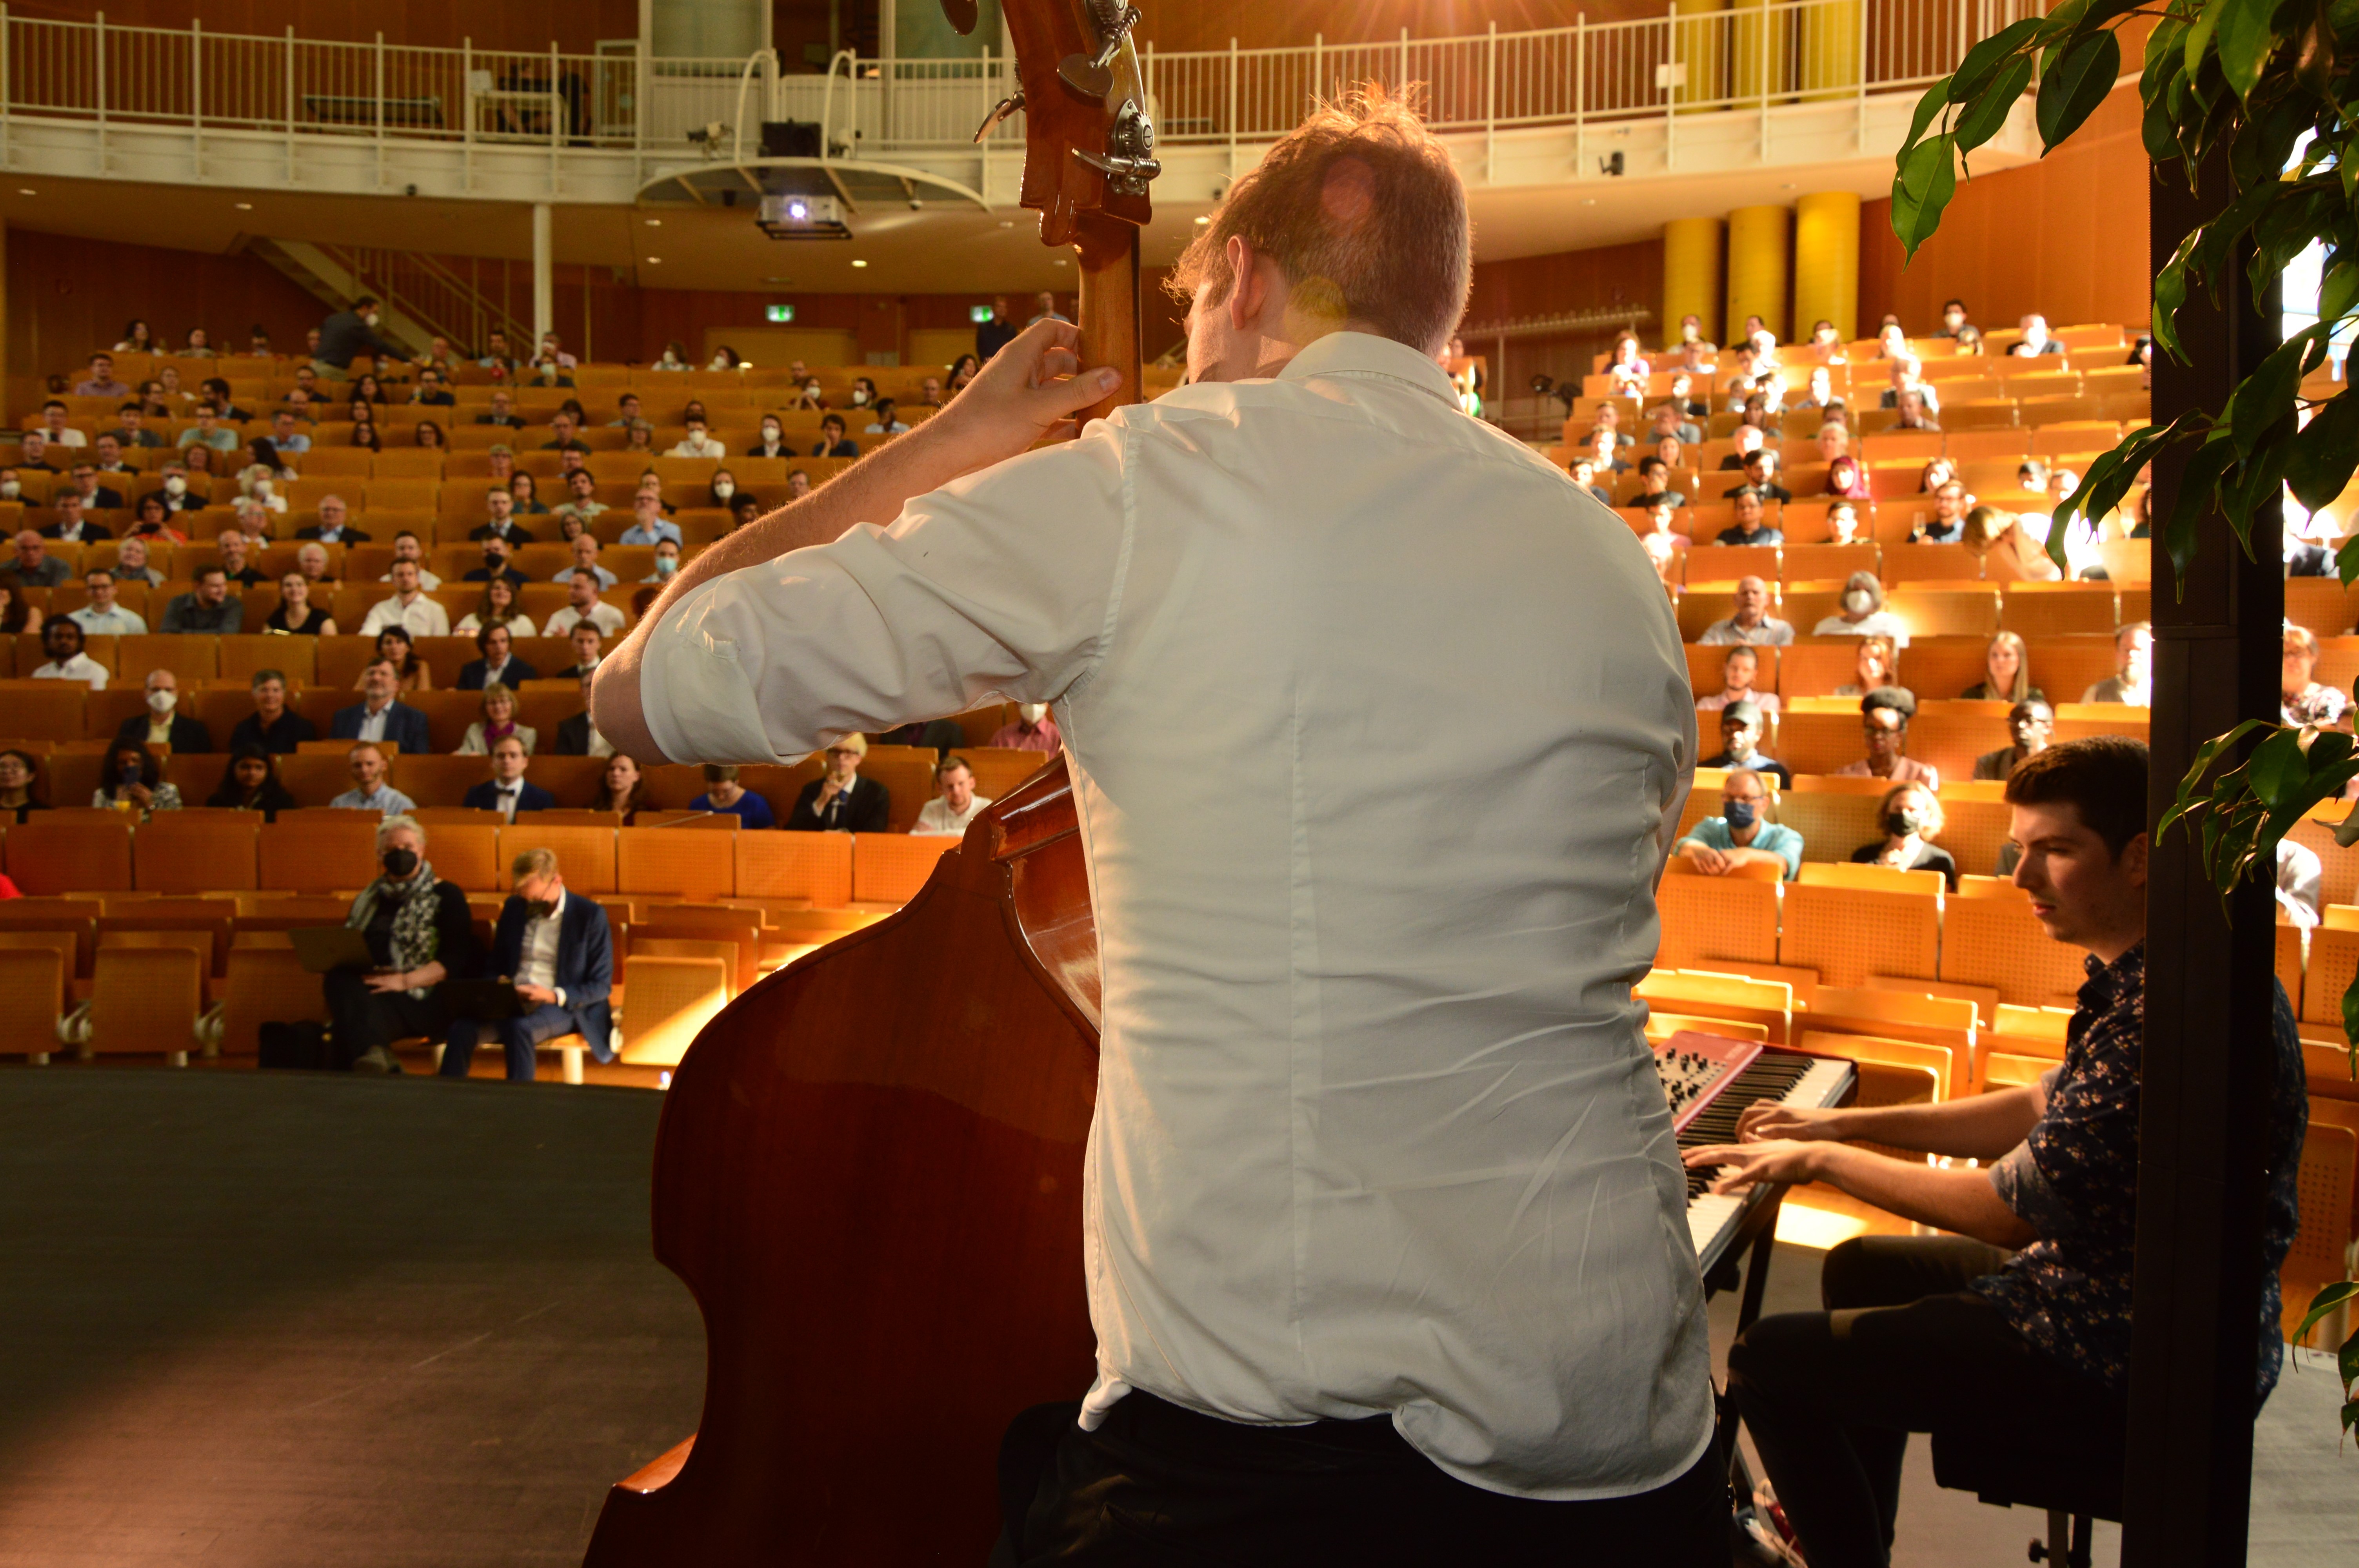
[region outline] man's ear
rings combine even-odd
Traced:
[[[1268,303],[1266,280],[1260,275],[1257,254],[1242,236],[1232,234],[1225,243],[1224,256],[1233,276],[1227,301],[1232,328],[1241,332],[1256,330]]]
[[[2147,883],[2150,854],[2150,840],[2148,835],[2142,832],[2125,845],[2121,859],[2124,872],[2135,885],[2142,887]]]

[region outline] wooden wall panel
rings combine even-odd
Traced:
[[[243,346],[251,325],[263,324],[283,351],[298,346],[327,311],[314,297],[256,257],[90,241],[11,226],[6,248],[8,370],[20,374],[76,370],[95,347],[112,347],[131,317],[146,318],[162,341],[178,342],[192,326],[204,326],[216,342]]]
[[[2102,321],[2143,325],[2151,316],[2151,282],[2147,243],[2149,168],[2139,136],[2139,105],[2135,84],[2116,91],[2072,139],[2040,163],[1963,180],[1937,232],[1904,269],[1901,248],[1891,229],[1889,199],[1868,201],[1863,210],[1860,318],[1863,336],[1886,313],[1896,313],[1909,331],[1931,331],[1946,297],[1964,299],[1972,320],[1988,329],[2013,328],[2023,314],[2038,309],[2055,326]]]
[[[1529,317],[1625,308],[1661,313],[1662,247],[1659,238],[1617,245],[1475,264],[1466,321],[1471,325]],[[1543,372],[1560,382],[1589,374],[1593,354],[1608,350],[1618,327],[1609,325],[1585,331],[1508,341],[1505,363],[1493,366],[1492,395],[1523,396],[1531,374]],[[1496,357],[1495,341],[1469,336],[1469,352]],[[1659,324],[1640,328],[1641,338],[1653,342]]]

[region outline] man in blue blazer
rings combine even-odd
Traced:
[[[425,754],[431,750],[427,715],[396,700],[399,678],[397,669],[388,658],[373,661],[364,672],[363,702],[337,710],[332,719],[331,739],[351,741],[366,740],[394,742],[403,755]]]
[[[614,1060],[610,996],[614,967],[612,938],[605,911],[589,899],[571,897],[565,888],[554,851],[540,847],[518,854],[512,865],[512,892],[498,918],[483,977],[511,981],[519,996],[521,1015],[493,1022],[459,1017],[449,1027],[440,1073],[445,1076],[465,1077],[473,1053],[488,1033],[504,1046],[508,1082],[530,1082],[535,1076],[535,1047],[541,1042],[578,1032],[598,1062]]]
[[[469,788],[462,798],[463,808],[497,810],[511,824],[518,813],[549,810],[556,805],[553,795],[523,777],[528,762],[521,740],[511,734],[493,743],[490,753],[492,778]]]

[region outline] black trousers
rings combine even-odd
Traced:
[[[2034,1350],[1986,1300],[1964,1289],[1969,1281],[1995,1271],[2010,1254],[1963,1238],[1858,1238],[1830,1251],[1821,1275],[1825,1312],[1781,1314],[1758,1320],[1731,1346],[1728,1386],[1811,1568],[1888,1568],[1908,1433],[1966,1424],[2004,1432],[2036,1423],[2055,1436],[2082,1432],[2117,1443],[2127,1415],[2125,1399]]]
[[[1232,1565],[1400,1564],[1548,1563],[1554,1568],[1726,1568],[1731,1560],[1725,1470],[1717,1443],[1679,1479],[1648,1493],[1603,1501],[1549,1501],[1488,1492],[1449,1476],[1400,1438],[1387,1416],[1271,1428],[1219,1421],[1135,1391],[1115,1404],[1094,1433],[1079,1429],[1076,1403],[1035,1407],[1011,1425],[1000,1461],[1006,1533],[992,1561],[999,1568],[1040,1564]]]
[[[332,970],[323,977],[324,998],[331,1015],[336,1060],[346,1065],[373,1048],[390,1046],[397,1040],[424,1035],[430,1038],[442,1033],[446,1012],[434,991],[421,1001],[403,991],[375,992],[367,989],[365,973],[356,970]]]

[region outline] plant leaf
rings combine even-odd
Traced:
[[[2305,368],[2304,357],[2314,342],[2322,341],[2323,330],[2316,325],[2282,342],[2234,391],[2222,417],[2231,429],[2239,458],[2250,458],[2263,433],[2294,410],[2294,400]]]
[[[2264,510],[2277,504],[2282,493],[2283,473],[2291,452],[2299,421],[2289,407],[2283,416],[2264,429],[2251,456],[2228,470],[2217,489],[2220,508],[2249,560],[2255,558],[2255,524]]]
[[[2319,316],[2326,322],[2337,322],[2349,314],[2354,305],[2359,305],[2359,264],[2349,260],[2336,260],[2329,266],[2321,282]]]
[[[2260,78],[2263,67],[2280,41],[2271,24],[2279,0],[2227,0],[2217,11],[2216,32],[2218,54],[2226,81],[2240,101],[2248,101]]]
[[[1984,144],[2002,128],[2015,103],[2030,83],[2035,63],[2029,54],[2018,54],[2002,66],[1986,88],[1963,108],[1951,129],[1952,136],[1962,153]]]
[[[2156,277],[2153,287],[2152,332],[2158,343],[2182,362],[2188,358],[2176,330],[2176,313],[2186,299],[2189,265],[2201,237],[2201,230],[2187,233],[2177,251]]]
[[[1902,159],[1912,149],[1934,118],[1950,101],[1951,79],[1946,77],[1933,82],[1920,98],[1916,107],[1908,136],[1901,149]]]
[[[2325,506],[2343,492],[2359,461],[2359,400],[2346,388],[2319,408],[2298,437],[2285,471],[2287,481],[2299,503],[2312,512]]]
[[[2301,1325],[2294,1337],[2298,1343],[2307,1338],[2312,1328],[2344,1303],[2359,1296],[2359,1282],[2346,1281],[2327,1285],[2313,1296]]]
[[[1950,97],[1954,102],[1962,102],[1980,92],[1995,75],[2002,63],[2033,38],[2047,23],[2044,16],[2023,18],[1975,44],[1962,59],[1951,80]]]
[[[2183,47],[2187,73],[2190,79],[2199,79],[2207,56],[2213,51],[2215,32],[2227,0],[2205,0],[2202,7],[2193,23],[2188,27]]]
[[[2235,449],[2224,427],[2215,427],[2209,438],[2190,457],[2181,474],[2170,517],[2161,531],[2161,537],[2181,590],[2197,548],[2197,524],[2206,507],[2212,503],[2214,488],[2235,458]]]
[[[2152,840],[2158,846],[2175,823],[2199,810],[2210,811],[2213,797],[2199,795],[2205,776],[2220,757],[2254,730],[2266,727],[2268,721],[2247,719],[2224,734],[2211,739],[2199,747],[2186,773],[2182,775],[2172,807],[2163,815],[2156,828]]]
[[[2067,45],[2040,82],[2037,101],[2037,118],[2045,154],[2068,138],[2103,102],[2120,72],[2121,56],[2117,38],[2112,30],[2102,29],[2083,35]]]
[[[1931,185],[1937,170],[1950,161],[1950,138],[1946,134],[1918,143],[1898,164],[1897,172],[1900,182],[1913,197],[1921,202]]]

